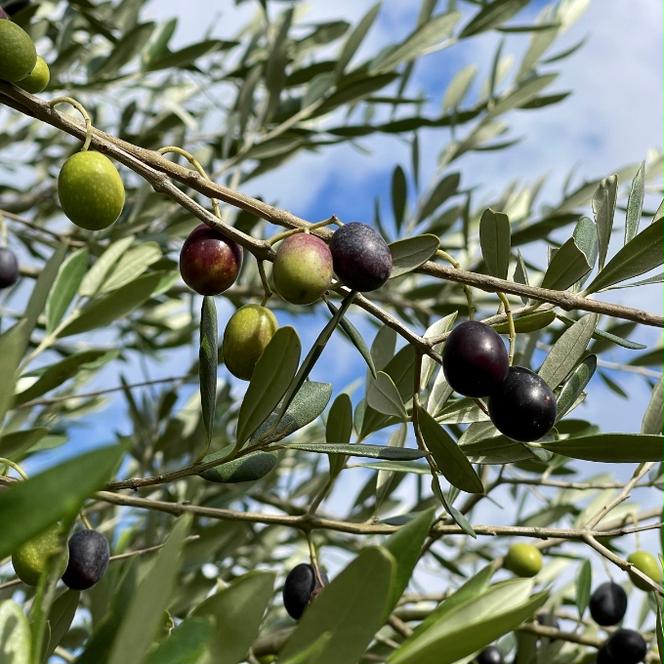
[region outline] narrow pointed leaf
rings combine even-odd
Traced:
[[[484,488],[474,469],[463,452],[450,436],[425,410],[420,408],[418,412],[418,418],[423,438],[439,469],[451,484],[464,491],[472,493],[484,493]]]
[[[216,403],[218,357],[218,345],[217,312],[214,297],[205,296],[202,302],[200,328],[199,366],[199,381],[203,423],[206,429],[208,445],[210,442],[213,434]]]
[[[241,445],[251,436],[273,411],[286,392],[297,371],[300,355],[300,340],[293,327],[285,326],[277,330],[258,361],[240,408],[237,427],[237,444]]]
[[[662,265],[663,259],[662,246],[664,242],[664,217],[648,226],[638,234],[627,244],[621,248],[618,252],[599,273],[587,288],[589,293],[604,289],[615,284],[640,275]]]
[[[404,403],[398,390],[391,377],[386,373],[379,371],[375,380],[369,380],[367,387],[367,403],[373,408],[381,413],[398,417],[405,420],[407,416]]]
[[[508,215],[488,209],[482,215],[480,222],[480,242],[482,250],[482,255],[486,264],[488,272],[492,275],[503,279],[507,278],[511,247],[511,231]]]
[[[408,448],[391,447],[371,444],[347,444],[294,442],[283,446],[286,449],[293,449],[315,453],[332,454],[336,455],[341,454],[352,456],[390,460],[409,460],[418,459],[426,456],[426,453],[416,449]]]
[[[541,378],[548,384],[551,389],[555,389],[571,371],[585,352],[588,344],[595,330],[598,318],[597,314],[586,314],[560,336],[552,348],[538,372]]]
[[[625,228],[624,244],[627,244],[637,235],[641,219],[644,197],[645,162],[642,162],[637,172],[632,181],[627,206]]]
[[[191,522],[191,517],[187,515],[178,519],[163,547],[157,554],[148,571],[135,592],[131,602],[127,608],[113,643],[109,658],[109,664],[125,664],[131,661],[140,662],[148,651],[163,619],[163,612],[168,606],[172,592],[175,588],[176,576],[180,566],[180,557],[183,544]]]
[[[571,458],[608,463],[638,463],[652,461],[661,461],[664,438],[660,435],[617,433],[604,433],[595,435],[586,436],[551,442],[544,442],[540,445],[545,449]]]
[[[47,332],[52,332],[61,321],[78,289],[86,271],[89,255],[87,249],[81,249],[70,255],[61,265],[46,302],[45,310],[47,322]]]
[[[409,272],[415,269],[430,259],[439,247],[439,240],[437,236],[431,234],[427,234],[393,242],[389,245],[393,261],[393,267],[390,278],[396,277]]]
[[[557,402],[557,420],[561,419],[571,408],[576,402],[591,379],[595,372],[597,367],[597,357],[594,355],[589,355],[574,369],[563,385],[558,395]]]

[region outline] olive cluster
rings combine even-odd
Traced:
[[[41,578],[47,571],[52,559],[57,559],[61,566],[58,571],[64,584],[71,589],[79,591],[88,589],[97,583],[103,576],[108,566],[110,558],[109,544],[105,537],[96,531],[88,529],[77,531],[69,538],[66,551],[63,551],[63,534],[61,525],[56,525],[18,547],[12,554],[12,564],[19,579],[28,585],[37,586]]]
[[[392,257],[388,246],[377,232],[365,224],[349,223],[336,230],[329,245],[319,237],[307,232],[298,232],[287,237],[279,243],[273,264],[272,279],[274,289],[287,302],[298,305],[312,304],[321,298],[331,286],[334,273],[345,286],[355,291],[366,292],[380,288],[389,278],[392,267]],[[186,284],[199,294],[208,296],[217,295],[228,289],[237,279],[243,260],[243,249],[220,230],[201,224],[194,229],[186,239],[181,249],[179,262],[181,275]],[[270,309],[263,305],[249,304],[240,308],[232,315],[225,328],[222,348],[225,362],[230,372],[240,379],[250,380],[257,362],[278,327],[276,319]]]
[[[508,353],[502,340],[494,329],[483,323],[475,321],[466,321],[456,326],[447,339],[443,351],[443,369],[448,384],[460,394],[473,398],[488,397],[488,408],[491,421],[502,434],[519,441],[530,442],[539,439],[550,431],[556,421],[556,399],[552,391],[544,380],[528,368],[509,365]]]
[[[50,80],[50,70],[44,59],[37,54],[36,48],[31,38],[20,26],[8,19],[0,17],[0,79],[15,84],[30,93],[39,93],[46,89]]]

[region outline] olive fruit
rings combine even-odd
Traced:
[[[596,664],[620,664],[610,656],[607,648],[605,643],[603,646],[598,649],[596,660]]]
[[[525,543],[516,543],[511,545],[505,558],[504,567],[520,577],[532,577],[539,573],[542,567],[542,556],[540,551],[535,546]]]
[[[626,560],[640,571],[652,579],[657,583],[662,584],[662,570],[655,556],[648,552],[644,551],[635,551]],[[652,590],[651,586],[632,572],[630,572],[630,577],[635,586],[643,590],[648,591]]]
[[[46,89],[50,81],[50,71],[48,65],[42,57],[38,56],[36,63],[30,75],[17,83],[19,87],[33,94],[39,93]]]
[[[272,276],[275,289],[282,298],[288,302],[301,305],[315,302],[323,295],[330,285],[332,277],[332,258],[330,250],[324,241],[316,236],[306,233],[298,233],[287,238],[280,243],[274,260]]]
[[[307,606],[312,602],[322,589],[321,580],[324,584],[328,582],[324,575],[322,579],[319,580],[312,565],[307,563],[301,563],[294,567],[286,577],[283,589],[283,600],[285,608],[288,613],[293,619],[298,620],[302,615]]]
[[[88,230],[101,230],[113,224],[121,214],[125,200],[125,189],[118,171],[109,158],[99,152],[91,151],[81,151],[69,157],[61,169],[58,179],[58,194],[64,213],[75,225]]]
[[[85,590],[96,584],[103,576],[109,564],[110,553],[108,541],[104,536],[93,530],[86,529],[79,531],[72,535],[68,542],[69,560],[67,567],[62,577],[62,581],[72,590]]]
[[[225,364],[231,373],[240,379],[247,380],[251,378],[256,364],[278,327],[277,321],[273,313],[268,308],[254,304],[247,304],[238,309],[231,317],[225,329],[222,346]]]
[[[277,463],[278,457],[275,452],[257,451],[208,469],[199,474],[208,481],[222,483],[238,483],[242,482],[255,481],[263,477],[273,470]]]
[[[18,268],[18,262],[15,254],[10,250],[6,248],[0,248],[0,289],[6,288],[12,286],[17,280],[19,275]]]
[[[637,664],[643,661],[647,653],[647,645],[643,637],[637,631],[622,628],[617,630],[610,636],[605,645],[607,653],[611,659],[617,663],[624,664]]]
[[[181,249],[179,261],[180,271],[183,279],[188,286],[201,295],[217,295],[228,289],[236,280],[242,265],[243,253],[240,246],[217,229],[213,229],[205,224],[199,224],[187,237]]]
[[[35,46],[30,36],[19,26],[8,19],[0,18],[0,79],[15,83],[29,76],[35,66],[37,59]]]
[[[527,442],[536,440],[548,433],[555,423],[556,413],[556,401],[555,396],[544,380],[532,371],[519,365],[511,367],[505,380],[490,396],[488,404],[491,421],[501,433],[516,440]]]
[[[43,532],[39,535],[19,546],[12,554],[12,565],[18,577],[26,584],[32,586],[37,586],[42,575],[46,571],[50,559],[54,556],[61,554],[63,548],[62,531],[60,525],[56,525]],[[62,573],[67,564],[66,555],[62,563],[62,569],[58,571]]]
[[[612,582],[606,582],[597,587],[592,594],[589,603],[589,607],[592,618],[598,625],[605,626],[612,626],[618,624],[623,618],[626,612],[627,606],[627,595],[621,586]]]
[[[347,224],[335,231],[330,244],[330,250],[332,254],[334,271],[340,280],[350,289],[361,292],[373,291],[381,287],[390,276],[393,262],[390,250],[382,236],[372,228],[362,223],[353,222]]]
[[[500,336],[488,325],[475,321],[466,321],[456,326],[447,338],[443,350],[443,368],[446,380],[452,388],[462,395],[473,397],[483,397],[488,396],[501,385],[508,375],[509,369],[508,353]]]
[[[503,656],[500,650],[495,646],[489,646],[480,652],[476,659],[476,664],[503,664],[504,660]]]

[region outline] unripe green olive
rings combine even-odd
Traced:
[[[648,552],[644,551],[636,551],[627,558],[627,561],[658,584],[662,584],[662,570],[655,556]],[[652,590],[650,585],[632,572],[630,572],[630,577],[635,586],[643,590],[648,591]]]
[[[0,79],[15,83],[29,76],[35,66],[37,59],[36,49],[30,36],[18,25],[7,19],[0,19]]]
[[[48,65],[42,57],[38,56],[36,63],[30,75],[17,83],[17,85],[28,92],[35,94],[39,93],[45,90],[50,81],[50,71]]]
[[[263,477],[273,470],[277,463],[278,459],[277,454],[273,452],[258,451],[201,472],[200,476],[209,481],[220,483],[238,483],[242,482],[255,481]]]
[[[66,216],[79,227],[90,230],[98,230],[106,228],[115,222],[121,213],[125,203],[125,189],[118,171],[108,157],[96,151],[84,151],[72,155],[64,164],[58,177],[58,191],[61,204]]]
[[[247,380],[251,378],[256,364],[278,327],[277,321],[273,313],[266,307],[254,304],[247,304],[236,311],[231,317],[225,329],[222,346],[225,364],[231,373],[240,379]]]
[[[37,586],[42,575],[46,570],[50,559],[66,550],[63,539],[61,525],[55,525],[34,538],[24,543],[15,550],[12,555],[12,564],[17,575],[26,585]],[[58,571],[58,577],[63,573],[68,561],[66,553],[61,560],[61,567]]]
[[[523,577],[532,577],[536,575],[541,571],[542,565],[542,554],[535,546],[525,543],[514,543],[509,549],[504,564],[505,568],[511,571],[518,576]]]

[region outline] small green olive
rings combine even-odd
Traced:
[[[50,71],[48,65],[42,57],[38,56],[36,63],[30,75],[17,83],[19,87],[33,94],[38,94],[46,89],[50,81]]]
[[[115,222],[121,213],[125,203],[125,189],[118,171],[108,157],[96,151],[84,151],[72,155],[64,164],[58,177],[58,191],[61,204],[66,215],[75,225],[88,230],[98,230],[106,228]]]
[[[538,574],[542,568],[542,554],[535,546],[525,543],[514,543],[509,549],[504,564],[505,568],[511,571],[518,576],[523,577],[532,577]]]
[[[29,76],[35,66],[37,59],[35,46],[30,36],[18,25],[7,19],[0,19],[0,79],[15,83]]]
[[[268,308],[253,304],[248,304],[237,310],[230,319],[225,329],[222,348],[225,363],[230,372],[237,377],[244,380],[249,380],[253,373],[255,366],[278,327],[277,321],[274,315]]]
[[[662,584],[662,570],[655,556],[648,552],[644,551],[636,551],[627,558],[627,561],[658,584]],[[651,586],[632,572],[630,572],[630,577],[635,586],[642,590],[648,591],[652,590]]]
[[[65,549],[61,526],[57,525],[50,528],[34,538],[24,543],[15,550],[12,555],[12,564],[17,575],[26,585],[37,586],[42,575],[46,571],[50,557],[61,554]],[[58,576],[63,573],[67,565],[67,555],[64,554]]]

